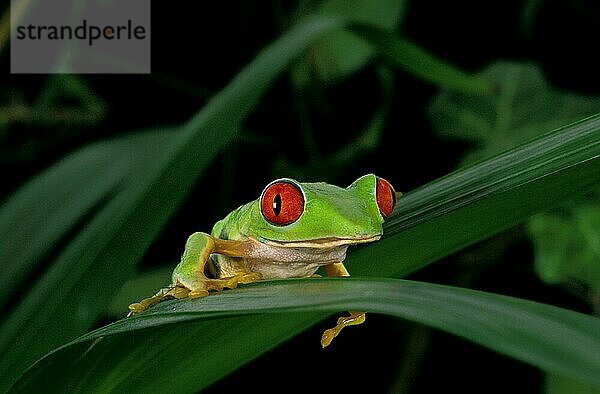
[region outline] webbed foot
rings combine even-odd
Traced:
[[[330,329],[325,330],[322,336],[321,340],[321,344],[323,348],[329,345],[332,341],[341,331],[344,327],[361,324],[365,322],[366,316],[364,312],[350,312],[350,316],[342,317],[338,318],[336,326]]]
[[[207,296],[212,291],[220,292],[226,289],[234,289],[240,284],[247,284],[262,280],[262,274],[255,272],[249,273],[241,273],[232,277],[216,279],[211,279],[207,278],[202,281],[190,292],[189,297],[192,298],[197,298]]]
[[[262,279],[262,274],[255,272],[249,273],[241,273],[229,278],[215,279],[206,278],[194,284],[190,289],[184,284],[179,284],[166,288],[162,289],[152,297],[144,299],[139,302],[130,304],[129,309],[128,317],[146,310],[164,300],[169,299],[181,299],[188,298],[193,299],[205,297],[209,295],[211,291],[220,292],[226,289],[234,289],[240,284],[246,284],[255,282]]]
[[[178,299],[186,298],[190,292],[190,290],[184,287],[180,286],[172,286],[165,288],[161,289],[158,293],[151,297],[144,299],[139,302],[130,304],[128,308],[129,308],[129,312],[127,316],[128,317],[138,313],[142,312],[164,300],[173,298]]]

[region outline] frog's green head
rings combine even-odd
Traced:
[[[369,174],[358,179],[347,188],[343,188],[323,183],[301,183],[291,179],[284,178],[273,181],[264,189],[259,199],[251,204],[249,218],[240,230],[245,234],[265,243],[272,243],[287,246],[299,246],[322,247],[367,242],[377,240],[382,234],[382,225],[385,218],[391,214],[396,203],[396,194],[391,184],[382,178]]]

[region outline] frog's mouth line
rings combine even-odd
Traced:
[[[352,245],[377,241],[381,238],[381,234],[373,236],[360,238],[343,238],[331,237],[312,240],[296,241],[292,241],[286,242],[264,239],[263,242],[268,245],[287,248],[300,248],[325,249],[334,248],[347,245]]]

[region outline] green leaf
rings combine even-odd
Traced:
[[[493,89],[493,85],[485,78],[468,74],[442,59],[436,57],[415,43],[406,38],[385,30],[375,28],[369,25],[357,23],[350,27],[355,33],[364,38],[377,48],[378,55],[391,66],[399,68],[415,77],[443,88],[454,90],[468,94],[489,94]]]
[[[324,182],[335,183],[339,174],[344,172],[347,167],[358,160],[362,156],[373,151],[379,146],[382,133],[391,108],[394,90],[394,79],[393,74],[388,68],[382,67],[377,72],[383,95],[383,102],[375,111],[365,129],[355,138],[332,153],[320,155],[315,153],[307,163],[301,166],[296,165],[284,156],[278,157],[274,164],[273,175],[277,177],[284,177],[293,174],[299,179],[319,179]]]
[[[123,174],[117,172],[126,167],[121,164],[122,157],[102,162],[98,157],[104,157],[108,159],[108,155],[103,155],[104,145],[95,145],[78,152],[59,162],[30,181],[0,207],[0,258],[3,268],[0,272],[0,305],[4,304],[23,281],[26,275],[32,271],[41,258],[51,250],[54,244],[88,212],[102,201],[123,179]],[[94,189],[81,193],[81,186],[92,181]],[[72,182],[64,182],[62,188],[54,187],[67,179]]]
[[[600,340],[597,335],[600,330],[600,319],[555,307],[514,298],[459,288],[401,280],[383,279],[326,278],[316,280],[312,279],[264,282],[203,299],[165,302],[143,314],[116,322],[84,336],[42,359],[18,381],[14,389],[21,391],[48,390],[50,381],[53,392],[135,392],[160,391],[193,392],[205,387],[230,370],[238,357],[244,360],[252,356],[252,346],[248,346],[250,337],[262,347],[267,347],[287,336],[280,331],[275,339],[251,327],[250,323],[259,324],[267,331],[275,330],[259,323],[257,312],[269,312],[263,317],[280,327],[287,318],[304,325],[307,319],[299,319],[300,314],[281,316],[281,312],[325,312],[349,310],[362,310],[392,315],[432,326],[481,344],[544,369],[556,371],[600,386]],[[153,377],[160,370],[161,379]],[[59,375],[65,379],[51,379]]]
[[[520,18],[520,27],[522,31],[526,36],[530,36],[533,32],[535,25],[539,12],[543,5],[545,0],[524,0],[521,5]]]
[[[434,100],[429,109],[429,115],[432,126],[440,136],[465,140],[473,143],[474,149],[463,159],[463,163],[470,163],[486,158],[538,136],[550,130],[600,112],[600,98],[583,96],[557,90],[549,85],[537,65],[512,62],[495,62],[477,75],[495,84],[495,95],[473,95],[450,90],[440,93]]]
[[[477,164],[463,168],[404,195],[393,214],[385,223],[384,239],[372,248],[362,248],[348,257],[352,273],[362,275],[403,276],[429,263],[523,221],[533,214],[553,207],[571,198],[596,188],[600,181],[600,116],[595,116],[563,128]],[[363,263],[354,265],[355,258]],[[381,263],[388,260],[389,264]]]
[[[586,284],[595,292],[600,292],[600,204],[588,204],[575,205],[572,209],[556,212],[546,213],[535,216],[528,222],[528,230],[532,234],[535,248],[535,266],[540,277],[547,282],[554,284],[565,282],[569,280],[576,280]]]
[[[498,62],[485,69],[479,75],[495,83],[497,87],[497,94],[493,96],[478,96],[452,92],[443,92],[435,99],[430,108],[431,122],[438,133],[447,137],[463,139],[472,142],[475,147],[463,160],[464,164],[485,158],[537,136],[549,129],[600,111],[600,98],[583,96],[554,89],[545,79],[539,67],[529,64]],[[532,219],[528,227],[536,248],[536,267],[541,278],[550,283],[558,283],[570,278],[585,282],[595,289],[600,288],[600,256],[596,242],[600,234],[600,223],[595,212],[600,212],[600,205],[597,199],[587,205],[568,209],[569,213],[565,216],[559,212],[544,214]]]
[[[172,269],[177,263],[172,264],[145,272],[124,283],[120,290],[112,297],[112,301],[107,309],[107,315],[116,319],[123,317],[123,311],[127,311],[129,306],[133,300],[139,300],[144,298],[151,294],[171,281]]]
[[[349,25],[345,31],[335,31],[313,46],[292,70],[292,79],[297,87],[304,88],[311,80],[311,76],[316,73],[320,80],[333,81],[346,76],[362,68],[373,55],[379,56],[390,65],[406,72],[417,78],[444,88],[453,89],[467,93],[490,93],[494,86],[484,78],[473,76],[461,70],[455,66],[433,55],[426,50],[410,40],[397,34],[393,29],[399,22],[404,5],[402,1],[377,0],[373,1],[354,1],[334,0],[323,3],[322,13],[344,17]]]
[[[309,57],[315,62],[315,70],[322,80],[333,80],[344,77],[362,68],[373,55],[375,51],[368,41],[348,31],[336,31],[331,33],[314,45]],[[352,0],[326,0],[320,5],[318,13],[325,15],[344,17],[355,22],[363,23],[386,31],[394,31],[399,25],[405,5],[404,0],[374,0],[370,1]]]
[[[44,123],[54,123],[58,121],[72,124],[91,123],[97,122],[103,118],[106,111],[106,105],[90,88],[80,76],[73,74],[54,74],[49,77],[46,85],[41,94],[36,100],[32,108],[34,112],[32,118],[34,121]],[[74,103],[66,106],[65,102]]]
[[[133,274],[133,267],[185,197],[198,177],[219,151],[230,142],[244,119],[256,105],[269,85],[306,46],[324,34],[342,26],[342,21],[331,18],[312,18],[295,27],[262,52],[195,116],[166,142],[135,174],[123,190],[106,204],[90,221],[58,257],[52,265],[31,288],[0,329],[0,392],[4,390],[26,367],[49,350],[80,334],[89,328],[110,301],[110,295],[115,293],[123,282]]]
[[[148,151],[157,151],[168,139],[170,131],[150,132],[92,144],[68,156],[35,177],[23,186],[0,207],[0,260],[4,266],[0,273],[0,306],[4,305],[23,282],[28,274],[32,272],[43,257],[54,250],[56,244],[78,225],[83,225],[82,221],[100,208],[121,189],[124,183],[129,181],[134,167],[143,167]]]
[[[582,383],[576,380],[572,379],[556,374],[546,374],[544,384],[544,394],[596,394],[600,393],[600,388],[596,387],[596,388],[588,384]]]

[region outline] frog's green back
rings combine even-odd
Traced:
[[[257,200],[254,200],[237,208],[231,212],[224,218],[215,223],[211,232],[211,236],[223,239],[231,239],[235,240],[244,238],[240,231],[240,224],[252,217],[249,213],[252,205],[257,204]]]

